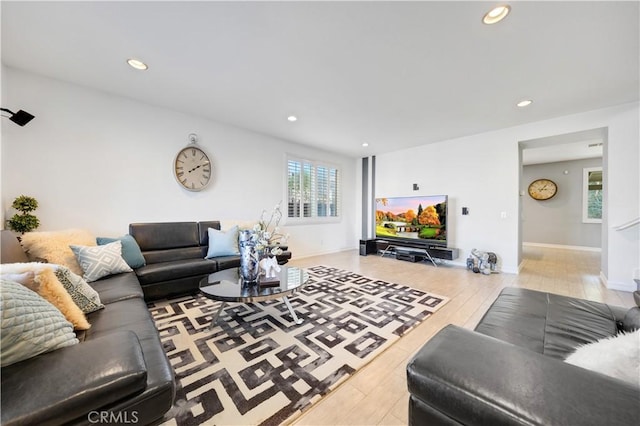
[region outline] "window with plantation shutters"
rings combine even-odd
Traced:
[[[340,213],[339,202],[340,174],[337,167],[313,161],[298,159],[289,157],[287,161],[287,217],[293,219],[307,219],[338,218]]]

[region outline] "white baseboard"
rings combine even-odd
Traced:
[[[300,256],[296,255],[294,259],[303,259],[318,256],[327,255],[355,250],[359,250],[359,248],[351,248],[347,247],[339,250],[323,251],[305,254]],[[444,264],[448,266],[466,269],[466,260],[462,261],[463,260],[443,260]],[[502,266],[498,272],[500,273],[513,274],[517,275],[520,271],[522,264],[518,267],[508,267]],[[442,259],[434,259],[438,261]]]
[[[522,242],[523,246],[538,247],[551,248],[560,249],[577,250],[595,252],[601,252],[601,247],[574,246],[566,245],[550,244],[542,243]]]
[[[502,273],[513,274],[518,275],[520,272],[521,266],[512,268],[510,267],[505,267],[503,266],[501,270]]]
[[[604,286],[608,289],[613,290],[617,290],[621,291],[632,292],[636,291],[636,285],[632,282],[628,283],[612,281],[607,279],[603,272],[601,271],[599,276],[600,280]]]
[[[607,281],[608,281],[606,276],[604,275],[603,271],[600,271],[599,277],[601,284],[603,284],[606,288],[607,286]]]

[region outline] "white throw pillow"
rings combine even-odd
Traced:
[[[92,282],[109,275],[126,272],[131,272],[132,270],[122,257],[122,242],[118,240],[114,242],[99,246],[83,246],[69,245],[84,273],[83,278],[88,282]]]
[[[227,231],[223,231],[212,228],[208,228],[208,251],[205,258],[208,259],[220,256],[228,256],[239,255],[238,240],[238,236],[239,230],[238,226],[234,226]]]
[[[603,339],[596,342],[578,347],[573,353],[566,358],[565,362],[574,365],[620,379],[640,387],[640,330],[628,333],[621,333],[616,336]]]

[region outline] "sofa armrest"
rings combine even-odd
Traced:
[[[461,327],[449,325],[438,333],[414,355],[407,367],[407,377],[410,396],[409,424],[417,425],[429,420],[429,424],[510,424],[567,425],[640,424],[640,389],[619,380],[575,366]]]
[[[136,335],[130,331],[113,333],[72,346],[63,348],[2,368],[1,421],[2,425],[23,424],[61,424],[87,415],[91,412],[128,396],[142,392],[146,388],[147,372],[140,344]]]

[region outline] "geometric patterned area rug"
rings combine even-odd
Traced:
[[[401,337],[445,304],[448,298],[326,266],[308,267],[309,279],[305,286],[289,298],[297,315],[305,321],[299,325],[294,323],[284,302],[280,299],[249,304],[229,303],[220,316],[217,326],[210,330],[210,323],[220,303],[199,295],[178,299],[149,303],[148,307],[158,327],[163,345],[175,372],[177,387],[175,404],[162,421],[167,425],[276,425],[293,420],[360,368],[368,363]]]

